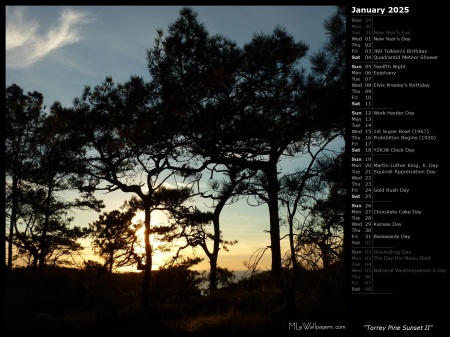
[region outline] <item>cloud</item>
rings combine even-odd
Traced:
[[[61,13],[56,24],[44,32],[39,32],[40,24],[30,19],[26,18],[26,8],[20,7],[6,7],[6,66],[13,68],[21,68],[29,66],[65,46],[79,42],[82,38],[79,27],[92,21],[91,16],[86,12],[77,11],[72,9],[64,9]]]
[[[175,185],[165,182],[164,181],[162,185],[167,188],[170,189],[175,189],[176,187]]]
[[[8,7],[6,7],[6,51],[10,50],[25,44],[29,41],[31,41],[33,36],[37,30],[39,26],[37,23],[32,22],[24,23],[24,10],[22,9],[12,10]]]

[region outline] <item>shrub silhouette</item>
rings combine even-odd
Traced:
[[[6,279],[6,331],[121,331],[125,332],[140,331],[172,331],[285,331],[284,298],[279,289],[274,286],[270,272],[262,272],[223,287],[205,296],[200,295],[200,282],[204,281],[204,274],[181,267],[174,267],[156,271],[152,291],[153,298],[149,307],[143,308],[140,303],[141,273],[114,273],[110,275],[99,270],[81,270],[65,268],[50,268],[38,278],[28,268],[16,268],[11,270]],[[299,321],[318,317],[328,317],[336,321],[342,317],[343,301],[343,294],[332,274],[338,278],[334,272],[318,271],[304,272],[303,279],[298,285],[309,291],[300,292],[296,299],[299,307]]]

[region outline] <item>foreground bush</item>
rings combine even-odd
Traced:
[[[97,270],[81,270],[61,268],[50,269],[39,278],[26,269],[13,269],[7,276],[6,297],[6,331],[13,331],[138,331],[285,331],[287,326],[286,307],[286,299],[283,293],[274,286],[269,273],[261,273],[251,278],[238,281],[205,296],[200,295],[198,282],[192,280],[191,275],[187,278],[189,287],[183,288],[184,281],[177,270],[176,279],[170,279],[170,273],[155,273],[155,285],[151,302],[145,309],[140,304],[141,275],[136,273],[118,274],[110,275]],[[325,278],[317,273],[304,274],[301,284],[305,291],[296,293],[295,300],[297,305],[299,321],[320,317],[325,319],[339,321],[343,316],[344,300],[337,282],[332,278]]]

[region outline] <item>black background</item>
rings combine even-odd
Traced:
[[[350,279],[348,279],[347,324],[346,333],[353,331],[361,335],[371,335],[377,333],[366,329],[363,325],[392,325],[407,326],[433,325],[428,331],[399,331],[394,334],[438,336],[445,331],[450,318],[448,307],[448,250],[450,246],[448,234],[449,223],[448,214],[450,208],[448,193],[448,142],[447,117],[450,111],[447,104],[448,68],[446,22],[450,19],[444,14],[446,9],[421,3],[414,5],[404,2],[396,6],[409,6],[409,13],[386,16],[387,8],[395,3],[372,2],[369,6],[368,3],[347,5],[347,53],[348,59],[347,70],[350,75],[351,23],[351,6],[362,8],[386,7],[384,17],[374,17],[374,30],[409,30],[413,39],[408,43],[400,43],[395,48],[415,48],[428,50],[427,55],[439,55],[439,60],[395,61],[407,65],[406,70],[398,71],[397,75],[388,79],[393,82],[431,83],[430,89],[413,88],[399,89],[375,88],[373,92],[374,100],[374,107],[390,107],[400,111],[408,110],[416,112],[414,117],[374,117],[374,129],[384,128],[389,129],[427,128],[437,137],[437,141],[403,142],[396,144],[390,140],[385,143],[390,147],[414,147],[416,152],[412,155],[402,154],[385,157],[379,162],[413,162],[434,163],[439,165],[436,175],[415,175],[406,176],[382,175],[374,176],[374,187],[402,187],[411,189],[407,195],[396,193],[385,197],[391,197],[396,205],[392,208],[418,209],[423,211],[421,216],[398,217],[398,221],[405,223],[403,232],[412,235],[407,244],[395,241],[396,249],[400,249],[403,244],[406,249],[414,251],[413,255],[431,256],[431,260],[418,264],[398,263],[397,268],[447,268],[447,273],[422,274],[400,273],[375,274],[374,286],[381,283],[383,289],[393,294],[350,294]],[[374,43],[374,48],[393,48],[393,44]],[[374,82],[381,82],[388,77],[375,77]],[[374,198],[383,199],[384,195],[374,193]],[[346,252],[349,252],[350,240],[346,240]],[[374,142],[374,146],[383,147],[381,142]],[[349,115],[351,108],[350,89],[349,91]],[[347,210],[350,210],[350,197],[348,197]],[[347,267],[350,272],[349,259],[347,253]],[[345,233],[349,236],[349,224]],[[351,222],[347,215],[346,225]],[[351,195],[349,186],[347,196]],[[349,90],[351,81],[347,82]]]

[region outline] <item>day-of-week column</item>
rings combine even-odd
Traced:
[[[352,18],[351,32],[351,133],[350,137],[351,159],[351,179],[350,183],[351,207],[350,237],[351,293],[372,293],[373,288],[372,241],[372,132],[372,81],[372,16]]]

